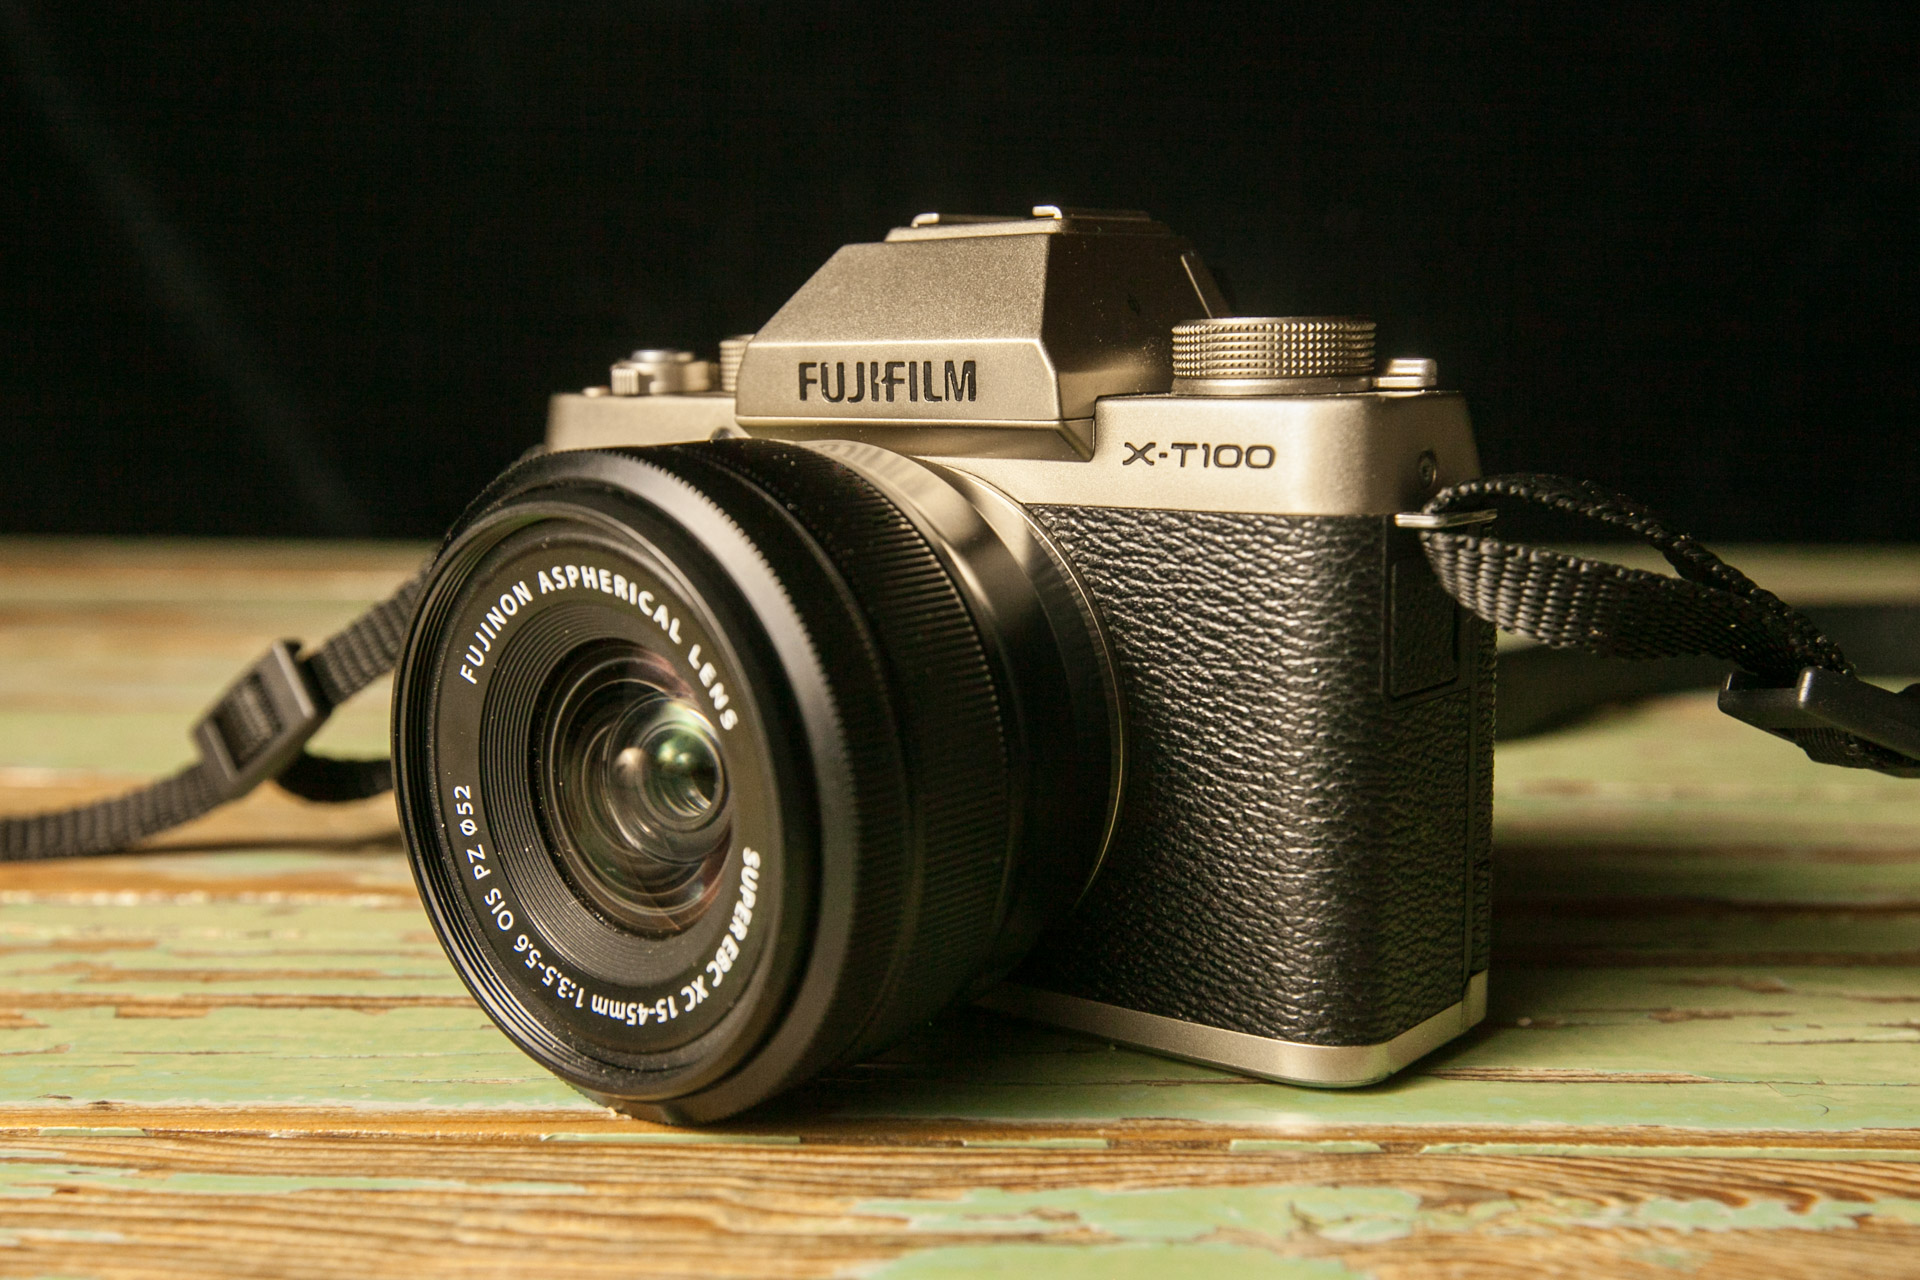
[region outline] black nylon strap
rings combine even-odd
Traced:
[[[1640,503],[1585,482],[1551,475],[1518,474],[1467,481],[1436,494],[1423,510],[1435,515],[1481,508],[1503,500],[1520,501],[1627,530],[1658,549],[1681,576],[1676,578],[1486,536],[1437,530],[1419,533],[1427,557],[1441,583],[1462,605],[1499,627],[1555,648],[1582,649],[1605,658],[1650,659],[1699,654],[1721,659],[1773,686],[1792,686],[1809,667],[1852,678],[1856,672],[1842,651],[1809,620]],[[1817,762],[1907,774],[1914,760],[1838,729],[1812,728],[1781,732]]]
[[[342,703],[391,669],[396,662],[424,582],[424,568],[390,597],[361,616],[301,661],[330,710]]]
[[[19,861],[116,852],[147,836],[182,824],[213,809],[224,796],[210,769],[202,762],[146,787],[103,801],[59,811],[0,820],[0,861]]]
[[[320,802],[344,802],[367,798],[384,793],[393,787],[392,763],[387,759],[347,759],[313,755],[304,751],[274,779],[282,789],[304,799]]]
[[[149,836],[183,824],[236,797],[219,769],[205,759],[170,777],[111,799],[48,813],[0,819],[0,862],[116,853]],[[390,669],[397,658],[424,578],[418,574],[391,597],[373,608],[300,661],[321,717]],[[287,790],[311,800],[343,801],[379,794],[391,788],[391,769],[386,760],[336,760],[302,753],[279,775]],[[236,726],[248,739],[259,736],[260,709],[242,698],[230,698],[209,717]]]

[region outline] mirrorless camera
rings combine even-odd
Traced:
[[[1411,531],[1433,492],[1479,474],[1466,408],[1421,359],[1375,365],[1373,323],[1353,317],[1233,318],[1191,246],[1142,214],[1040,208],[1028,219],[923,215],[882,241],[844,246],[756,333],[724,343],[717,366],[676,351],[641,351],[613,366],[609,385],[553,398],[545,450],[512,467],[473,503],[438,555],[396,675],[395,774],[412,866],[438,935],[475,998],[518,1046],[574,1086],[623,1110],[673,1122],[712,1121],[881,1048],[958,1000],[1255,1076],[1324,1087],[1373,1083],[1473,1025],[1485,1012],[1493,726],[1493,634],[1438,586]]]

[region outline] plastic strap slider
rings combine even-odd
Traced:
[[[1920,684],[1896,693],[1837,672],[1809,665],[1792,686],[1776,686],[1741,671],[1730,675],[1718,698],[1719,708],[1726,714],[1789,740],[1795,731],[1835,729],[1906,757],[1910,766],[1920,768]],[[1912,776],[1897,765],[1902,776]]]
[[[298,641],[284,640],[275,642],[222,696],[195,726],[192,735],[204,765],[224,800],[237,798],[288,767],[329,715],[297,656]]]

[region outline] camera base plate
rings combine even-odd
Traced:
[[[1369,1045],[1325,1046],[1275,1039],[1129,1009],[1079,997],[1006,983],[980,998],[976,1004],[1007,1014],[1097,1036],[1160,1054],[1278,1082],[1322,1088],[1349,1088],[1377,1083],[1478,1024],[1486,1015],[1487,975],[1484,970],[1470,977],[1463,999],[1384,1042]]]

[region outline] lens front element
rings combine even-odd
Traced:
[[[606,916],[649,936],[668,936],[684,930],[710,906],[718,894],[732,833],[726,767],[716,732],[671,664],[660,656],[626,642],[606,641],[585,648],[557,671],[542,702],[535,745],[536,787],[550,844],[566,875]]]
[[[718,811],[724,779],[710,727],[699,714],[679,703],[660,709],[650,709],[634,735],[638,744],[622,747],[613,758],[614,783],[626,792],[637,793],[646,814],[673,829],[698,830],[710,825]]]

